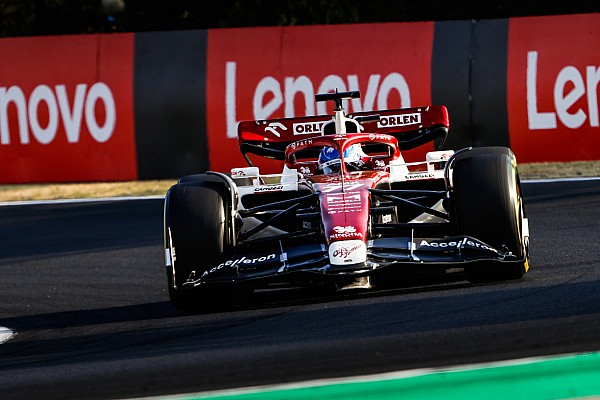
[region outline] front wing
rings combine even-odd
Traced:
[[[234,284],[253,288],[315,286],[333,285],[340,289],[339,282],[354,278],[369,277],[371,283],[380,284],[392,279],[410,276],[436,275],[459,271],[464,268],[494,266],[523,263],[525,260],[510,253],[505,253],[469,236],[457,236],[448,238],[421,238],[399,237],[368,240],[367,263],[344,265],[330,265],[327,248],[324,244],[314,244],[280,247],[276,250],[259,253],[239,253],[210,266],[199,265],[197,269],[203,273],[194,273],[177,289],[189,289],[212,284]]]

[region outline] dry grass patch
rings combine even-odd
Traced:
[[[34,184],[12,185],[0,185],[0,201],[52,200],[57,199],[94,198],[164,195],[170,186],[174,184],[177,180],[153,180],[151,181],[117,182],[85,183],[61,184]]]
[[[177,180],[154,180],[150,181],[116,182],[90,183],[60,184],[33,184],[11,185],[0,185],[0,201],[4,202],[11,201],[43,200],[86,198],[122,197],[137,196],[164,195],[170,186],[174,184]],[[589,162],[553,163],[537,163],[519,164],[519,171],[522,179],[534,179],[580,177],[600,177],[600,161],[593,161]]]
[[[594,177],[600,177],[600,161],[576,161],[578,162],[562,163],[535,163],[519,164],[519,172],[522,179],[535,179],[558,178]]]

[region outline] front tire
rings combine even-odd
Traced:
[[[525,215],[515,156],[510,149],[503,147],[478,148],[459,154],[454,164],[452,179],[452,198],[457,234],[471,236],[482,241],[503,252],[510,252],[517,257],[523,259],[522,262],[498,266],[493,268],[477,267],[466,269],[467,277],[471,282],[484,282],[519,279],[528,271],[528,244],[523,234]]]
[[[165,210],[166,231],[165,235],[171,242],[173,249],[173,267],[167,267],[167,278],[170,300],[176,308],[186,311],[204,311],[224,308],[230,305],[231,293],[228,287],[204,287],[200,286],[193,289],[184,289],[180,288],[187,280],[200,277],[204,272],[201,266],[210,266],[220,259],[226,251],[228,246],[228,222],[229,215],[226,202],[221,194],[212,188],[195,186],[188,184],[176,184],[168,192],[168,201]]]

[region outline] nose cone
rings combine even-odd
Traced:
[[[365,242],[367,235],[369,217],[370,197],[365,182],[355,181],[345,182],[344,189],[342,191],[342,184],[337,182],[318,185],[317,190],[319,190],[320,196],[321,216],[328,245],[338,241],[347,241],[355,239]]]

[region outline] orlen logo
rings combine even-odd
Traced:
[[[557,129],[557,117],[566,128],[576,129],[582,126],[589,117],[589,126],[594,127],[599,127],[598,104],[598,85],[600,81],[600,66],[586,66],[584,75],[576,67],[568,65],[562,68],[556,77],[553,90],[554,110],[550,111],[544,111],[538,110],[538,91],[537,84],[538,62],[538,51],[528,51],[527,56],[527,105],[528,125],[530,130],[549,129]],[[587,100],[587,110],[580,108],[572,109],[576,102],[585,96]]]
[[[283,105],[286,118],[295,117],[294,102],[296,95],[303,95],[305,107],[302,114],[308,116],[327,114],[325,102],[315,103],[314,98],[315,93],[333,92],[334,90],[345,91],[361,90],[359,84],[358,75],[350,74],[345,78],[337,75],[329,75],[316,85],[309,76],[285,77],[282,82],[271,76],[266,76],[261,79],[254,90],[252,104],[254,120],[264,120],[269,118]],[[393,91],[399,94],[402,108],[410,107],[411,102],[409,86],[404,76],[397,72],[393,72],[383,77],[379,74],[371,74],[368,79],[366,90],[361,91],[361,99],[352,99],[352,109],[356,112],[374,110],[376,105],[379,110],[388,108],[388,98]],[[226,64],[226,107],[227,137],[232,138],[237,138],[236,95],[237,90],[236,81],[237,62],[229,61]],[[307,132],[294,131],[295,134],[311,133]],[[317,127],[312,126],[311,131]]]
[[[321,134],[323,124],[328,121],[320,121],[318,122],[297,123],[293,124],[293,131],[294,135],[317,134]]]
[[[0,87],[0,144],[5,145],[11,144],[11,127],[14,131],[18,128],[20,144],[26,145],[30,143],[30,132],[34,139],[41,144],[50,144],[56,138],[60,121],[64,127],[68,143],[79,143],[83,122],[91,136],[97,143],[106,143],[113,135],[117,117],[114,98],[110,89],[104,82],[98,82],[88,88],[87,84],[76,84],[74,99],[71,103],[67,94],[66,85],[62,84],[51,87],[43,84],[35,87],[27,100],[21,88],[17,86],[5,87]],[[10,105],[15,106],[18,126],[9,126],[8,114]],[[95,110],[100,103],[104,108],[104,116],[103,121],[99,121]],[[45,116],[40,118],[41,110]]]
[[[406,114],[387,116],[382,116],[381,119],[376,123],[379,128],[405,126],[419,124],[421,123],[421,113],[412,113],[410,114]]]

